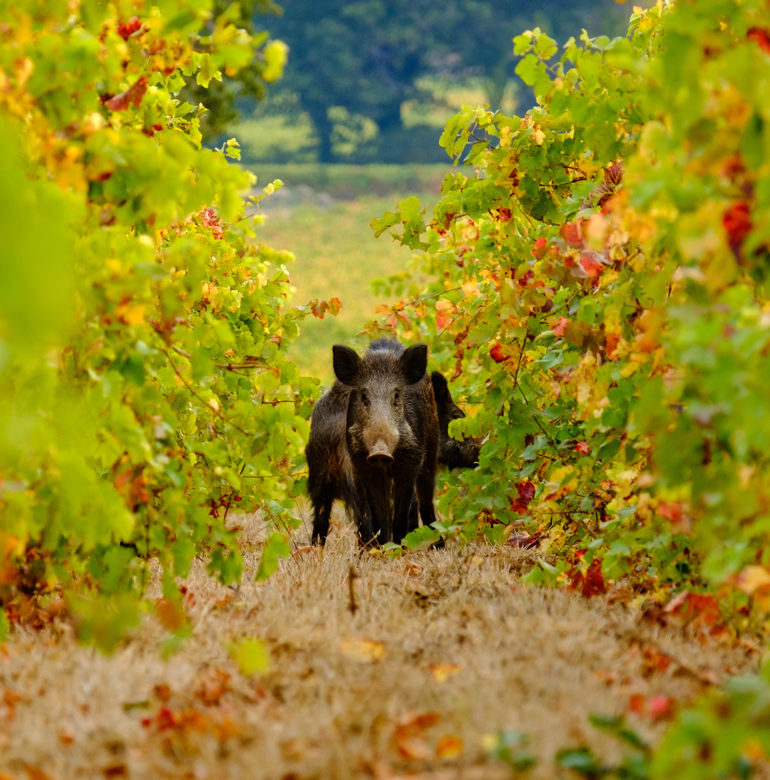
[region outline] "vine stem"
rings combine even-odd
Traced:
[[[226,417],[220,412],[216,410],[204,399],[200,396],[188,381],[182,374],[172,359],[168,351],[162,348],[161,351],[168,361],[176,375],[188,391],[202,404],[214,414],[214,416],[241,433],[247,436],[252,435],[236,423]]]

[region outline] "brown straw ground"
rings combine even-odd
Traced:
[[[687,627],[663,627],[601,597],[587,599],[568,591],[530,587],[519,583],[538,555],[509,547],[473,545],[410,554],[399,560],[359,552],[351,528],[339,516],[324,552],[301,545],[266,583],[253,580],[259,558],[259,521],[241,516],[246,573],[238,590],[221,586],[207,576],[200,562],[184,583],[193,636],[167,659],[158,650],[164,632],[156,617],[149,617],[139,632],[108,657],[77,643],[67,622],[39,632],[16,632],[0,652],[0,777],[17,778],[328,778],[507,778],[513,771],[487,751],[500,730],[526,732],[536,764],[523,776],[537,778],[568,776],[553,763],[557,750],[586,744],[607,761],[619,760],[624,750],[616,740],[590,725],[589,716],[627,713],[638,702],[628,724],[654,745],[665,730],[668,712],[652,714],[639,702],[674,700],[673,708],[687,704],[726,674],[756,668],[756,656],[732,643],[700,639]],[[228,651],[233,641],[259,639],[269,651],[269,669],[261,675],[244,676]]]

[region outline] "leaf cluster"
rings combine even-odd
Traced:
[[[749,563],[765,565],[768,524],[767,387],[768,374],[767,297],[767,138],[761,118],[766,106],[757,85],[770,78],[770,62],[760,3],[659,4],[633,13],[626,37],[591,37],[585,32],[561,46],[538,28],[514,38],[518,74],[534,89],[539,105],[520,117],[467,106],[449,122],[440,140],[449,155],[466,165],[446,177],[441,198],[430,217],[414,197],[372,224],[419,252],[413,279],[393,278],[392,290],[402,296],[381,327],[432,341],[436,358],[464,389],[472,415],[451,425],[454,434],[487,437],[478,471],[453,478],[442,499],[469,536],[481,532],[496,540],[535,538],[556,564],[533,574],[533,580],[568,583],[598,560],[605,579],[628,583],[635,593],[663,600],[677,588],[730,584]],[[731,588],[734,607],[751,608],[740,588]],[[503,489],[489,491],[489,473]]]
[[[258,243],[242,197],[254,184],[253,177],[227,160],[238,155],[237,142],[217,152],[201,146],[201,110],[179,97],[190,78],[203,87],[250,64],[266,36],[251,35],[225,12],[214,16],[211,2],[125,3],[39,4],[31,0],[4,7],[0,33],[0,144],[4,174],[0,183],[0,218],[8,240],[0,265],[0,515],[0,600],[11,619],[19,618],[22,600],[72,592],[69,607],[82,617],[80,634],[110,649],[141,607],[134,596],[152,557],[162,566],[168,630],[184,632],[185,619],[174,577],[186,575],[194,555],[207,556],[210,570],[226,583],[239,581],[242,565],[229,515],[234,508],[259,512],[285,526],[295,491],[313,381],[303,380],[284,353],[302,315],[288,305],[290,256]],[[128,594],[115,609],[98,606],[109,594]],[[114,614],[114,629],[99,624]]]
[[[514,38],[518,73],[535,91],[539,106],[518,117],[466,106],[447,126],[440,142],[451,156],[467,165],[446,178],[441,199],[430,217],[412,198],[373,224],[418,251],[414,277],[392,279],[392,289],[403,296],[377,328],[435,342],[434,355],[465,392],[470,415],[451,424],[450,434],[486,437],[478,470],[452,477],[442,497],[444,512],[453,512],[453,532],[541,550],[546,558],[526,579],[530,582],[568,585],[588,596],[612,589],[617,596],[677,613],[684,604],[710,633],[727,631],[719,610],[733,629],[767,631],[770,515],[767,390],[770,375],[768,198],[770,177],[765,90],[770,79],[770,37],[763,3],[700,2],[660,3],[648,10],[635,9],[625,38],[573,38],[561,47],[538,28]],[[757,726],[766,693],[762,676],[734,682],[681,718],[648,769],[654,777],[750,776],[754,763],[767,755],[767,744]],[[595,776],[600,763],[586,751],[567,756],[582,773]]]

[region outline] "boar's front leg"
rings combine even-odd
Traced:
[[[394,488],[393,542],[400,544],[406,535],[417,527],[417,510],[414,481],[408,480],[400,483],[397,482]]]
[[[392,507],[389,481],[382,470],[373,469],[371,474],[357,486],[355,500],[352,505],[353,513],[361,543],[367,547],[377,543],[381,544],[388,541],[391,532],[392,514]]]

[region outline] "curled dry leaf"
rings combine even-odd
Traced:
[[[341,652],[349,658],[358,661],[371,663],[380,659],[385,655],[385,648],[382,643],[365,639],[350,639],[348,640],[342,640],[339,645]]]

